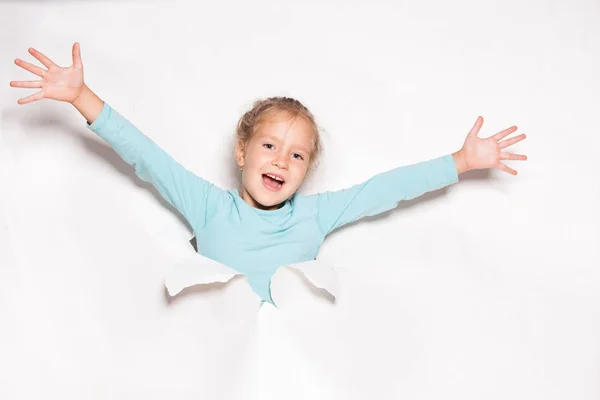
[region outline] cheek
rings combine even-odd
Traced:
[[[304,178],[305,175],[307,170],[307,166],[303,164],[297,163],[299,164],[292,166],[291,171],[293,174],[294,179],[300,181]]]
[[[260,153],[253,152],[249,152],[247,155],[245,162],[247,167],[254,167],[258,164],[260,164],[260,162],[261,158],[262,158]]]

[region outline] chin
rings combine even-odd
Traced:
[[[274,207],[285,202],[290,196],[282,193],[264,193],[264,189],[255,199],[261,206],[266,207]]]
[[[250,194],[256,203],[262,208],[269,208],[277,206],[285,202],[291,195],[288,190],[271,191],[261,186],[259,186],[254,188]]]

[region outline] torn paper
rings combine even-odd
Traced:
[[[206,285],[216,283],[227,283],[237,276],[242,276],[246,279],[246,275],[228,266],[203,256],[198,253],[194,253],[176,263],[168,273],[165,279],[165,285],[170,296],[175,296],[183,290],[196,285]],[[274,281],[280,283],[284,269],[296,272],[300,278],[284,285],[291,285],[304,284],[315,296],[322,297],[334,303],[339,291],[338,277],[334,269],[326,263],[316,260],[305,262],[281,266],[276,269],[269,282],[272,293]],[[286,289],[279,292],[277,296],[281,298],[292,291]],[[271,295],[274,305],[276,305],[275,298]]]
[[[337,274],[333,267],[326,263],[319,260],[311,260],[311,261],[283,266],[278,268],[271,280],[271,292],[275,305],[277,305],[276,297],[281,298],[288,291],[278,291],[276,286],[282,282],[280,278],[284,272],[284,268],[288,268],[297,271],[300,275],[301,280],[315,295],[326,298],[332,302],[338,297],[339,291],[339,282]]]
[[[168,273],[165,279],[165,285],[170,296],[174,296],[181,292],[185,288],[201,284],[222,283],[226,283],[236,276],[244,274],[216,261],[196,253],[183,259],[176,263]]]

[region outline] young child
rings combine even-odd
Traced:
[[[134,167],[138,177],[154,185],[164,198],[182,214],[193,229],[196,239],[197,252],[245,274],[252,289],[265,301],[271,302],[270,279],[278,267],[314,260],[326,236],[342,225],[395,208],[401,200],[407,200],[457,182],[459,174],[474,169],[497,168],[514,175],[518,173],[504,164],[503,160],[526,160],[526,156],[502,152],[505,148],[526,138],[524,134],[501,140],[518,129],[515,125],[483,140],[477,136],[484,120],[479,116],[460,150],[434,159],[386,171],[348,189],[301,196],[297,190],[320,154],[321,147],[318,129],[312,113],[296,99],[277,97],[256,102],[253,108],[240,118],[237,128],[237,145],[234,156],[240,170],[242,183],[240,189],[224,190],[187,170],[89,89],[84,82],[79,43],[75,43],[72,49],[73,65],[67,68],[59,67],[39,51],[30,48],[29,52],[44,65],[47,70],[16,58],[15,64],[42,78],[35,81],[11,81],[11,87],[40,88],[39,92],[17,101],[21,105],[45,98],[71,103],[85,118],[90,129],[111,145],[123,160]]]

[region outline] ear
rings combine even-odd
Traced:
[[[243,168],[245,159],[245,148],[244,143],[240,140],[238,140],[235,150],[235,155],[236,161],[240,170]]]

